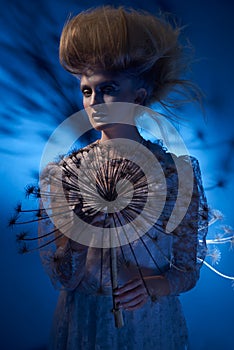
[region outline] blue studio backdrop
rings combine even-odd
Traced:
[[[19,199],[24,198],[24,189],[27,184],[35,182],[38,175],[40,160],[43,148],[51,133],[64,119],[82,108],[78,84],[59,64],[58,55],[59,37],[64,24],[69,15],[97,5],[109,4],[109,1],[47,0],[30,1],[24,0],[0,0],[0,41],[1,45],[0,64],[0,111],[1,121],[0,125],[1,145],[0,149],[1,195],[1,208],[0,261],[1,277],[0,300],[1,304],[0,331],[0,349],[5,350],[45,350],[58,293],[53,288],[41,265],[38,252],[22,255],[18,254],[14,233],[7,226],[12,210]],[[178,127],[191,154],[199,159],[203,177],[203,182],[210,205],[221,211],[224,217],[222,225],[228,225],[230,232],[234,224],[233,218],[234,174],[234,155],[233,85],[234,77],[233,59],[234,49],[232,35],[234,28],[232,15],[234,7],[229,0],[153,1],[149,0],[144,3],[137,1],[112,1],[111,4],[129,6],[146,10],[156,14],[160,10],[175,14],[182,26],[186,25],[184,31],[194,47],[195,59],[193,70],[193,79],[205,93],[204,116],[198,108],[188,106],[182,113],[188,119]],[[180,296],[182,301],[189,329],[192,350],[214,349],[233,350],[234,292],[230,280],[222,277],[203,266],[200,280],[195,288]],[[228,276],[234,276],[234,253],[231,244],[223,244],[219,249],[220,261],[214,267]],[[219,232],[219,225],[210,229],[213,235]]]

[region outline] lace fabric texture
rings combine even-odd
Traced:
[[[199,277],[201,262],[205,257],[206,251],[205,239],[207,230],[208,211],[203,189],[198,161],[194,157],[182,156],[177,160],[182,163],[186,172],[187,167],[192,165],[193,171],[193,191],[191,201],[183,219],[173,232],[165,233],[165,225],[168,220],[174,206],[178,185],[178,176],[173,163],[173,157],[158,144],[147,142],[147,147],[155,156],[159,162],[164,172],[168,189],[166,203],[162,212],[155,225],[141,237],[126,245],[116,248],[117,256],[118,282],[120,286],[134,277],[142,277],[157,275],[164,275],[168,279],[170,287],[170,295],[160,298],[155,302],[150,299],[140,310],[124,312],[125,326],[120,329],[115,329],[112,311],[113,306],[110,261],[110,248],[102,248],[88,247],[69,239],[56,229],[51,220],[40,220],[39,225],[39,237],[46,232],[54,232],[54,241],[41,249],[41,256],[43,264],[55,287],[61,289],[60,295],[54,318],[51,336],[50,349],[149,349],[158,349],[173,350],[186,349],[188,342],[187,330],[178,295],[194,287]],[[49,164],[44,175],[44,179],[48,185],[48,203],[56,198],[56,186],[51,185],[51,178],[55,178],[57,169],[64,169],[64,182],[72,185],[72,176],[67,174],[67,168],[72,169],[72,175],[80,160],[80,150],[56,164]],[[74,195],[74,191],[70,188],[67,197],[72,204],[71,209],[77,212],[82,211],[83,203],[78,194]],[[82,150],[82,157],[93,148],[99,146],[95,143]],[[99,215],[98,220],[100,225],[105,223]],[[77,203],[74,207],[74,198]]]
[[[63,349],[102,350],[108,350],[112,349],[117,350],[148,350],[152,349],[161,350],[178,350],[187,349],[188,340],[187,329],[180,302],[175,296],[161,298],[160,302],[156,303],[149,300],[142,308],[133,312],[127,311],[123,314],[125,326],[119,329],[115,328],[112,312],[112,296],[92,295],[84,293],[61,291],[57,307],[55,312],[50,341],[50,349],[65,350]]]

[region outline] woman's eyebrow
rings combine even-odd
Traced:
[[[86,84],[80,84],[80,90],[83,90],[84,88],[89,89],[91,89],[89,88],[91,87]]]
[[[101,86],[108,84],[112,84],[118,86],[121,84],[117,81],[113,80],[107,80],[103,82],[98,85]]]
[[[107,85],[107,84],[111,84],[119,87],[120,85],[120,83],[118,81],[114,80],[106,80],[102,82],[98,84],[97,83],[97,87],[101,87]],[[90,88],[90,86],[86,84],[80,84],[80,88],[81,90],[85,88]]]

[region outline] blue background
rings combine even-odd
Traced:
[[[1,205],[0,266],[1,272],[0,305],[0,349],[5,350],[40,350],[45,349],[57,296],[40,263],[38,252],[22,256],[17,254],[14,232],[6,228],[8,219],[17,201],[24,197],[24,188],[26,184],[34,182],[37,175],[42,151],[47,139],[55,127],[67,117],[82,107],[77,82],[60,67],[58,60],[59,36],[65,21],[70,13],[75,14],[81,10],[92,6],[110,3],[105,1],[43,0],[34,1],[14,0],[0,1],[0,93],[1,99],[0,108],[1,122],[0,126],[1,144],[0,154],[1,188]],[[190,107],[183,111],[187,119],[179,128],[190,152],[199,159],[210,205],[222,211],[225,217],[224,223],[233,226],[233,178],[234,172],[233,151],[234,147],[233,90],[234,73],[233,64],[234,45],[233,40],[234,27],[232,2],[227,0],[148,1],[141,5],[140,1],[113,1],[112,4],[123,4],[157,13],[159,9],[174,13],[180,21],[181,25],[187,25],[184,30],[195,49],[196,61],[193,68],[193,79],[205,92],[205,118],[198,108]],[[210,349],[233,349],[234,299],[234,292],[229,281],[221,278],[203,266],[201,273],[201,277],[196,287],[181,297],[191,337],[191,348],[195,350]],[[219,270],[230,275],[234,275],[234,253],[228,245],[221,247],[222,258],[218,266]],[[211,228],[211,234],[218,233],[219,227]]]

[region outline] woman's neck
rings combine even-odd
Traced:
[[[108,125],[108,127],[107,127],[101,131],[101,137],[100,142],[102,142],[113,139],[117,138],[121,138],[128,139],[140,142],[142,141],[142,138],[136,126],[127,124],[112,124],[112,126]]]

